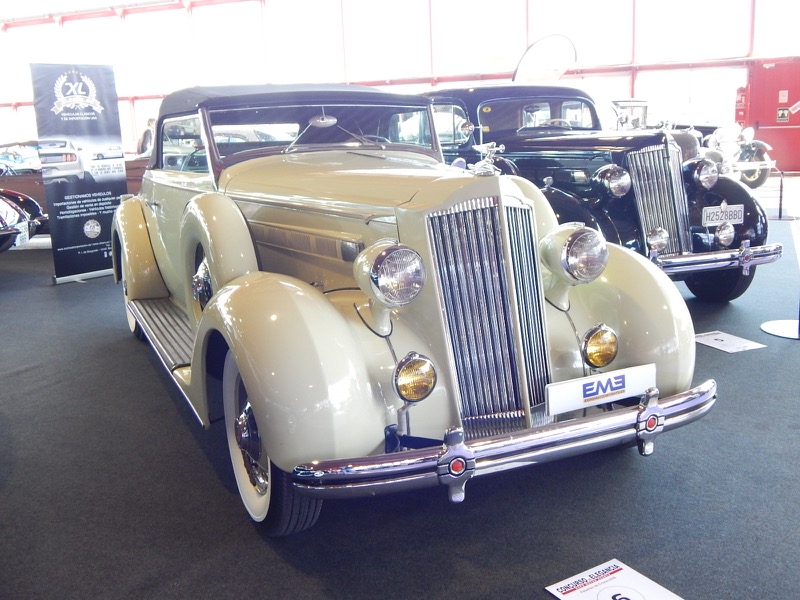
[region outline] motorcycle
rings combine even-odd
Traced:
[[[735,123],[718,128],[704,138],[703,145],[713,151],[717,151],[721,156],[720,173],[740,180],[749,187],[753,189],[757,188],[766,182],[772,169],[776,167],[776,162],[770,158],[768,152],[773,150],[771,146],[765,142],[754,139],[755,132],[753,127],[742,127]]]

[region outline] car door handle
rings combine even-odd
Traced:
[[[149,200],[145,200],[145,203],[149,208],[154,209],[160,206],[159,202]]]

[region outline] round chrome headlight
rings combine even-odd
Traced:
[[[354,273],[359,286],[378,301],[388,306],[403,306],[413,301],[423,288],[426,278],[426,274],[421,256],[414,250],[393,240],[381,240],[360,253],[354,264]]]
[[[579,282],[590,282],[597,278],[605,268],[608,258],[608,251],[605,240],[596,230],[586,228],[572,234],[565,245],[563,254],[565,269]]]
[[[728,222],[724,222],[717,227],[714,236],[717,244],[723,247],[729,247],[734,240],[736,234],[734,226]]]
[[[591,366],[595,368],[600,368],[608,365],[613,361],[617,354],[618,350],[618,340],[616,332],[605,324],[600,323],[588,331],[584,336],[581,348],[584,361]]]
[[[696,184],[701,186],[706,189],[710,189],[714,187],[718,181],[719,175],[718,169],[716,164],[708,159],[698,160],[694,167],[693,174],[693,178]]]
[[[646,239],[648,247],[651,251],[661,252],[666,248],[669,241],[669,233],[664,228],[658,227],[651,230],[647,233]]]
[[[426,357],[412,352],[399,361],[395,369],[394,380],[395,390],[402,399],[409,402],[416,402],[425,399],[433,390],[436,384],[437,378],[436,372],[432,362]]]
[[[597,278],[604,270],[608,260],[608,249],[605,240],[599,232],[589,228],[580,223],[565,223],[544,237],[540,243],[541,258],[547,268],[553,273],[573,284],[590,282]]]
[[[630,191],[631,185],[631,178],[629,173],[623,168],[617,165],[610,164],[602,167],[597,171],[593,177],[594,180],[600,182],[611,195],[615,197],[621,197],[625,195]]]

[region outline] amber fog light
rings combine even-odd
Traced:
[[[394,382],[397,393],[404,401],[415,402],[425,399],[432,391],[436,384],[437,378],[435,368],[429,359],[416,353],[410,353],[399,362],[395,369]]]
[[[582,344],[582,353],[585,362],[595,368],[600,368],[608,365],[613,361],[617,354],[618,350],[618,341],[617,334],[611,328],[606,325],[601,323],[591,329],[585,334]]]
[[[721,247],[729,247],[735,238],[735,230],[733,225],[728,222],[724,222],[718,226],[715,233],[715,240]]]

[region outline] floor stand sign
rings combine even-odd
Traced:
[[[38,144],[49,216],[55,273],[54,282],[59,283],[111,274],[110,229],[114,212],[122,195],[127,192],[124,157],[122,151],[118,103],[112,66],[96,65],[32,64],[31,69],[38,134]]]

